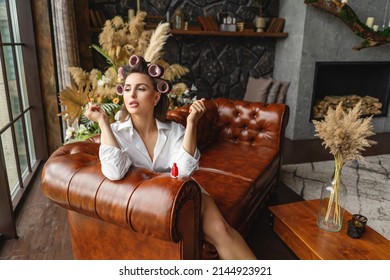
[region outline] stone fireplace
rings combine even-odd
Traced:
[[[390,91],[390,62],[359,62],[316,62],[313,86],[313,91],[311,115],[311,119],[321,119],[325,116],[329,106],[333,107],[343,100],[344,107],[349,108],[354,106],[357,102],[361,101],[363,115],[372,115],[375,117],[386,117],[388,110]]]
[[[312,113],[311,108],[319,96],[327,94],[338,95],[344,94],[369,95],[381,99],[382,107],[382,113],[373,119],[374,133],[390,132],[389,99],[390,44],[354,51],[353,47],[359,44],[364,40],[355,34],[339,19],[321,10],[305,5],[303,1],[280,0],[279,16],[286,18],[285,32],[290,33],[286,40],[276,42],[275,55],[275,62],[273,74],[275,79],[291,81],[286,101],[290,108],[290,120],[286,132],[286,137],[293,140],[314,139],[315,135],[314,127],[311,121]],[[386,0],[377,0],[374,4],[369,1],[349,1],[348,3],[364,23],[368,16],[376,18],[375,24],[382,25]],[[338,64],[342,70],[324,69]],[[318,82],[317,77],[321,74],[325,75],[324,82]],[[347,76],[349,72],[354,73],[355,78]],[[326,68],[318,70],[319,65]],[[385,21],[389,21],[390,13]],[[359,67],[366,67],[362,71]],[[352,69],[358,67],[356,71]]]

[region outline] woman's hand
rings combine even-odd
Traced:
[[[199,120],[207,110],[205,105],[204,103],[205,99],[203,98],[200,100],[196,100],[189,108],[189,114],[187,118],[187,124],[184,136],[182,145],[185,151],[187,151],[190,155],[194,156],[197,148],[196,138],[197,130],[197,124]]]
[[[117,141],[111,129],[110,123],[107,115],[105,111],[98,105],[94,104],[89,104],[86,108],[84,115],[90,120],[98,123],[101,130],[101,135],[100,139],[102,144],[108,145],[116,147],[120,150],[120,146]]]
[[[201,100],[197,100],[191,104],[191,105],[189,108],[189,114],[187,118],[187,124],[197,125],[195,124],[197,124],[199,120],[207,110],[204,103],[205,99],[203,97]]]
[[[108,122],[108,118],[107,115],[104,110],[102,110],[100,106],[95,104],[92,104],[87,106],[84,115],[90,120],[99,123],[99,125],[101,125],[103,121],[104,123]]]

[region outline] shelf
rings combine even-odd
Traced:
[[[288,33],[282,32],[278,33],[262,32],[247,31],[239,32],[219,31],[215,31],[193,30],[184,30],[172,29],[171,32],[174,35],[185,35],[206,36],[226,36],[233,37],[231,36],[242,37],[267,37],[284,38],[288,36]]]

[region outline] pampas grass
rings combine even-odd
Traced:
[[[152,63],[156,63],[157,61],[162,59],[163,52],[162,52],[164,44],[166,43],[166,41],[170,35],[170,28],[169,23],[159,23],[150,40],[150,43],[145,51],[144,56],[145,60]]]
[[[329,108],[328,112],[323,121],[313,121],[316,132],[315,136],[319,136],[323,141],[322,145],[329,149],[331,153],[341,161],[341,167],[348,161],[353,160],[363,160],[362,151],[376,143],[375,141],[366,139],[376,133],[373,132],[372,117],[362,118],[361,115],[361,101],[351,110],[345,112],[342,107],[342,102],[340,102],[335,109]]]
[[[142,34],[145,30],[145,23],[144,21],[146,17],[147,13],[142,11],[138,11],[136,16],[132,19],[129,25],[129,32],[130,34],[128,40],[129,38],[129,44],[136,46],[138,45],[138,41]]]
[[[89,74],[85,71],[79,67],[69,67],[68,69],[70,73],[70,74],[73,79],[75,83],[78,87],[82,87],[82,86],[87,84],[90,81]]]
[[[366,139],[374,134],[372,123],[372,117],[362,118],[361,107],[361,101],[352,109],[348,111],[344,111],[342,107],[342,102],[340,102],[335,109],[329,108],[324,120],[320,121],[313,121],[316,132],[315,136],[319,136],[323,141],[322,145],[329,149],[335,160],[335,171],[333,180],[334,190],[330,195],[327,205],[325,216],[325,222],[332,220],[333,223],[340,225],[342,220],[339,191],[340,186],[341,172],[345,163],[352,160],[363,160],[362,151],[376,143],[375,141]]]
[[[176,80],[182,76],[189,72],[188,68],[182,66],[182,65],[177,64],[173,64],[169,66],[168,66],[165,71],[163,77],[164,78],[171,81],[175,81]]]

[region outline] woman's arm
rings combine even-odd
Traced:
[[[85,116],[90,120],[98,123],[101,130],[101,143],[99,151],[99,155],[101,163],[101,168],[102,172],[108,179],[113,180],[119,180],[123,178],[126,174],[132,162],[129,156],[125,151],[121,150],[120,146],[112,130],[107,116],[105,112],[97,105],[93,104],[86,108]]]
[[[94,104],[92,104],[86,108],[85,115],[89,120],[93,121],[98,123],[101,130],[101,144],[112,146],[117,148],[121,148],[120,147],[111,129],[109,121],[106,113],[98,105]]]
[[[189,110],[190,113],[187,118],[187,124],[184,136],[182,145],[185,151],[189,153],[192,157],[195,154],[197,146],[196,140],[197,130],[197,124],[199,120],[206,111],[206,106],[205,108],[204,101],[205,99],[195,101],[190,107]]]

